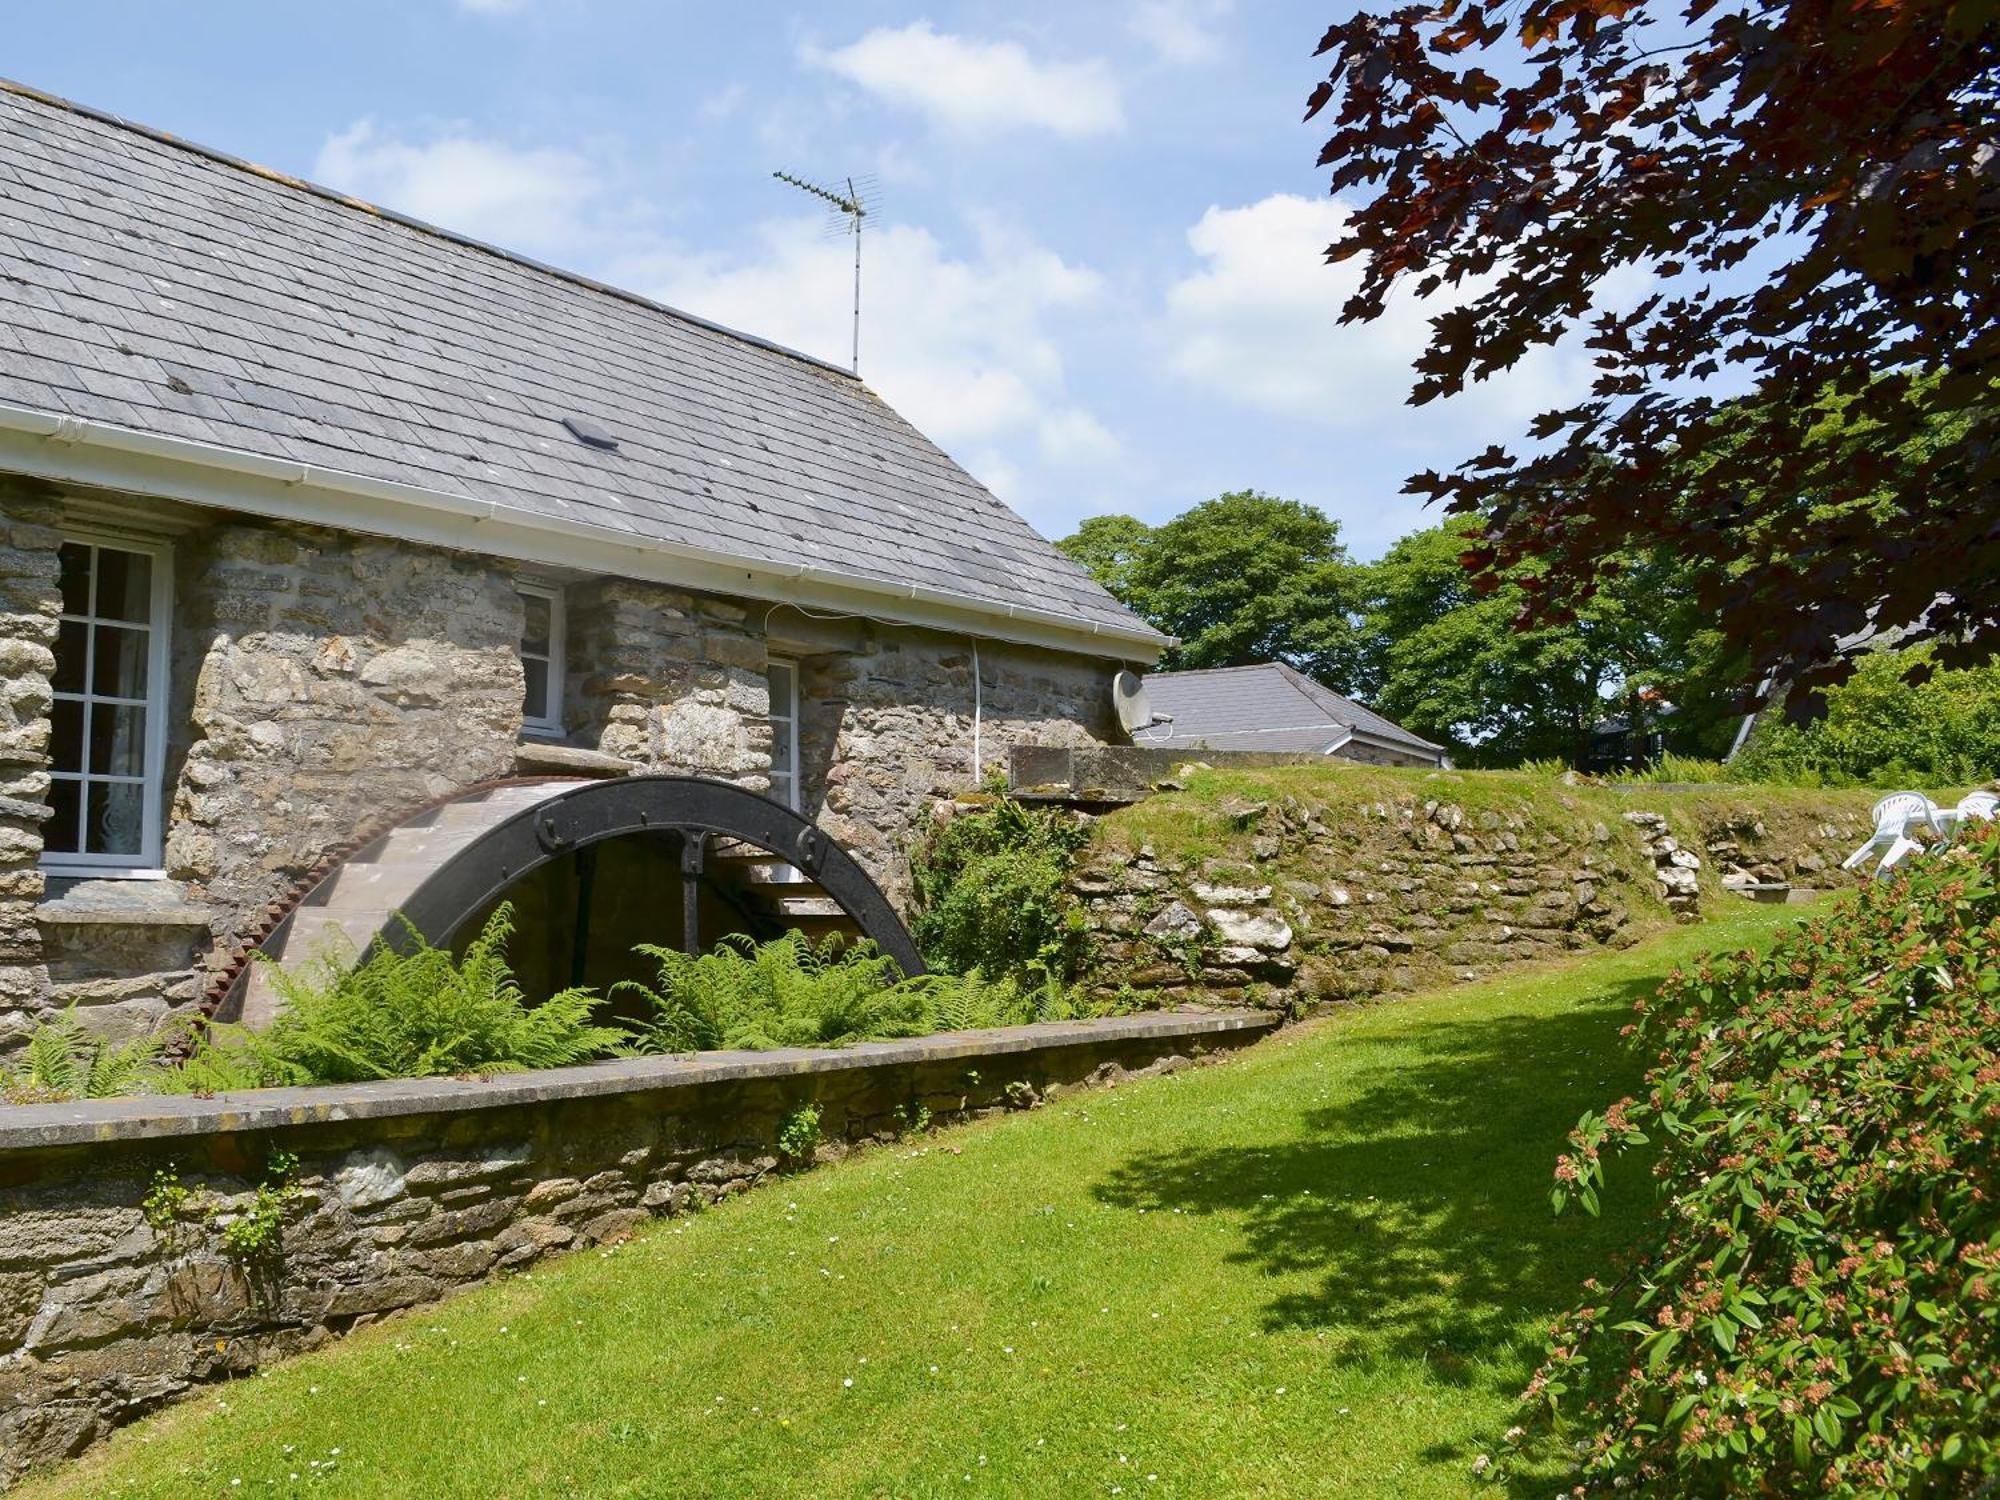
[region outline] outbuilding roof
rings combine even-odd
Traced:
[[[813,580],[877,602],[883,618],[964,620],[975,633],[1047,638],[1113,656],[1150,661],[1163,640],[847,371],[634,296],[21,87],[0,83],[0,429],[0,467],[78,479],[97,471],[60,453],[131,451],[234,468],[259,484],[358,496],[351,524],[430,501],[489,534],[578,538],[640,558],[681,557],[759,597],[815,599]]]
[[[1411,753],[1441,758],[1443,749],[1282,663],[1275,662],[1238,667],[1151,673],[1144,680],[1149,706],[1156,715],[1171,716],[1172,722],[1134,736],[1137,743],[1172,748],[1327,753],[1354,736]]]

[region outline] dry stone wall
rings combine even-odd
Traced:
[[[1340,774],[1271,772],[1268,792],[1209,799],[1170,796],[1101,822],[1075,884],[1094,932],[1092,983],[1103,994],[1129,988],[1148,998],[1273,1007],[1347,1001],[1465,979],[1589,946],[1627,943],[1652,924],[1693,918],[1739,896],[1724,888],[1754,874],[1809,886],[1845,882],[1838,860],[1866,835],[1869,793],[1829,794],[1810,807],[1785,794],[1760,810],[1757,796],[1653,796],[1556,788],[1512,794],[1457,777],[1408,778],[1409,791],[1343,797]]]
[[[427,1080],[344,1089],[275,1090],[212,1101],[131,1101],[19,1108],[0,1113],[0,1489],[30,1467],[70,1457],[118,1426],[203,1383],[237,1377],[355,1327],[557,1252],[618,1239],[652,1216],[676,1214],[748,1189],[784,1167],[776,1145],[781,1121],[804,1102],[818,1106],[822,1157],[897,1136],[921,1107],[941,1121],[1027,1107],[1077,1085],[1181,1068],[1256,1038],[1266,1027],[1218,1017],[1154,1016],[961,1034],[814,1053],[714,1054],[691,1060],[644,1059],[481,1081]],[[230,1254],[220,1227],[253,1216],[262,1187],[277,1227],[254,1254]]]

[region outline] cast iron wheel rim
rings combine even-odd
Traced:
[[[399,908],[399,916],[372,937],[362,957],[385,943],[401,949],[408,938],[403,920],[433,947],[449,944],[467,921],[536,869],[582,849],[624,836],[670,834],[680,836],[684,916],[694,911],[687,884],[699,881],[708,844],[718,836],[751,845],[803,871],[909,977],[927,971],[906,926],[874,880],[840,844],[810,819],[764,796],[727,783],[699,777],[644,775],[581,783],[491,827],[427,878]],[[250,967],[244,961],[218,997],[211,1018],[225,1022],[240,1018]],[[298,910],[295,905],[258,941],[261,949],[282,948]],[[693,952],[693,923],[685,922],[681,945]],[[363,854],[388,836],[388,829],[355,849]]]
[[[400,910],[412,928],[434,947],[449,944],[468,920],[542,866],[607,840],[642,834],[675,834],[681,836],[683,878],[695,882],[703,872],[701,853],[713,838],[733,839],[756,847],[808,874],[906,975],[916,976],[927,971],[906,927],[875,881],[843,847],[810,819],[764,796],[724,782],[681,776],[637,776],[583,784],[515,815],[482,834],[422,884]],[[393,923],[369,945],[398,944],[402,924]]]

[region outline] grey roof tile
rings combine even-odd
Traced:
[[[1415,751],[1441,753],[1442,748],[1413,734],[1384,717],[1280,662],[1237,667],[1148,674],[1145,681],[1148,700],[1155,714],[1171,716],[1172,724],[1138,737],[1141,743],[1177,748],[1254,749],[1320,752],[1349,730]]]
[[[379,477],[448,487],[553,516],[575,516],[649,541],[724,549],[763,564],[804,560],[852,576],[916,584],[1132,631],[1141,624],[858,381],[819,363],[433,230],[408,224],[24,90],[0,89],[0,306],[0,319],[14,326],[5,399],[55,410],[118,410],[118,422]],[[622,439],[615,456],[578,448],[558,424],[569,414],[592,416]],[[100,372],[93,396],[80,372]]]

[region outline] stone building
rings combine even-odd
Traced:
[[[671,771],[732,780],[812,816],[896,894],[903,837],[932,795],[965,788],[1012,745],[1116,742],[1109,683],[1121,666],[1150,664],[1164,643],[845,370],[76,106],[9,85],[0,101],[0,1047],[72,1000],[101,1028],[131,1032],[196,1003],[329,853],[465,790],[530,774]]]

